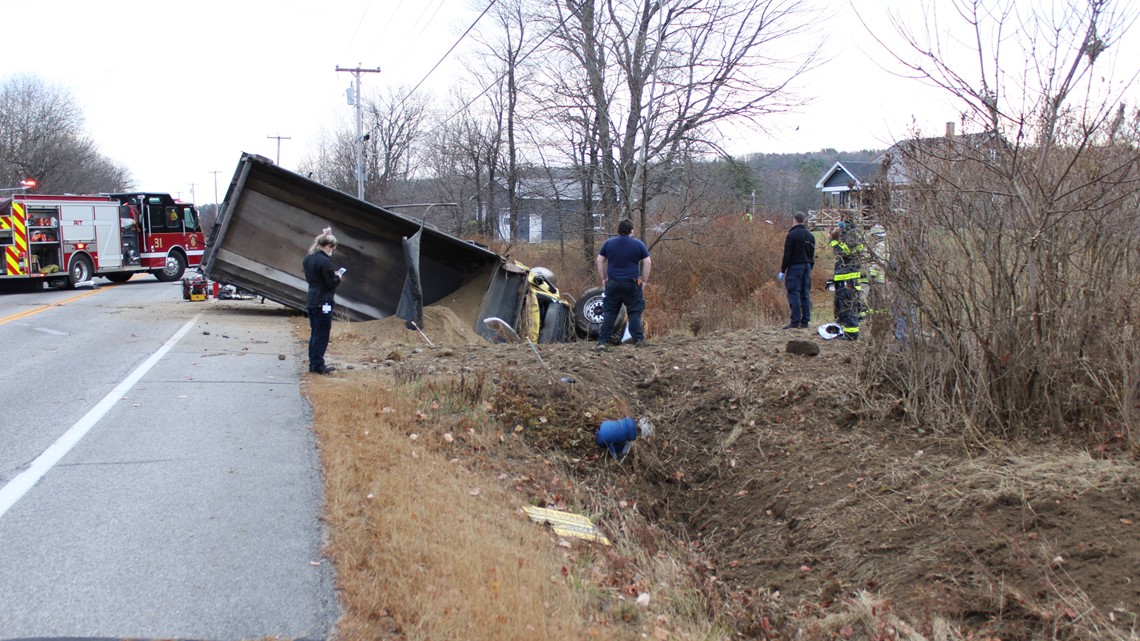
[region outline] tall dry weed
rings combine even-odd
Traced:
[[[1095,441],[1137,444],[1135,358],[1120,338],[1135,332],[1137,313],[1133,301],[1140,277],[1140,110],[1123,102],[1133,72],[1115,78],[1117,46],[1136,17],[1106,2],[1076,3],[1064,26],[1046,11],[933,16],[920,30],[896,25],[904,45],[890,52],[900,65],[943,89],[961,112],[963,134],[924,139],[919,133],[889,149],[886,175],[894,192],[877,194],[891,239],[898,318],[904,322],[903,384],[912,407],[923,409],[929,423],[968,431],[983,437],[1066,434]],[[963,55],[942,55],[947,44],[937,35],[951,30],[971,35],[955,45]],[[918,362],[907,359],[925,351]]]
[[[697,335],[720,330],[748,329],[785,323],[788,313],[785,290],[777,280],[787,228],[758,218],[753,222],[734,217],[724,217],[702,228],[700,236],[655,243],[651,250],[653,266],[650,284],[645,289],[647,305],[644,318],[648,335],[678,333]],[[556,271],[560,290],[574,297],[589,288],[600,286],[593,257],[584,257],[578,246],[551,244],[511,245],[509,256],[527,265],[542,265]],[[824,290],[823,283],[830,275],[830,256],[822,242],[818,247],[816,269],[813,275],[813,287],[823,304],[817,306],[820,318],[831,318],[830,297]]]
[[[891,192],[892,211],[883,212],[891,257],[889,310],[898,332],[879,333],[898,368],[875,368],[875,375],[894,379],[913,415],[931,425],[970,432],[981,438],[1068,434],[1100,441],[1135,442],[1139,365],[1133,336],[1140,318],[1132,294],[1140,285],[1140,191],[1136,187],[1140,166],[1135,148],[1098,147],[1075,132],[1047,148],[1019,148],[993,136],[915,144],[896,160],[894,171],[910,176],[906,187]]]

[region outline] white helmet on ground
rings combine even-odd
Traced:
[[[826,323],[819,326],[817,331],[822,338],[829,340],[840,336],[843,332],[842,326],[837,323],[831,322],[833,323]]]

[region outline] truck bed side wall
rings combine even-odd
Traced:
[[[299,310],[304,308],[307,289],[301,264],[315,237],[324,227],[331,227],[340,244],[333,263],[349,270],[335,297],[351,320],[380,319],[395,314],[406,273],[401,239],[418,231],[419,223],[287,171],[256,155],[244,154],[239,164],[211,236],[203,262],[205,273],[214,280],[230,283]],[[434,304],[474,279],[487,277],[488,267],[501,262],[498,254],[433,229],[425,229],[421,249],[421,280],[425,304]]]

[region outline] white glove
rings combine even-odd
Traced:
[[[777,277],[778,281],[783,282],[785,277],[785,276],[784,272],[780,272]]]

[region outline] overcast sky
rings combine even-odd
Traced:
[[[428,74],[475,18],[483,0],[0,0],[0,15],[8,38],[0,58],[0,81],[18,73],[33,73],[48,83],[68,89],[85,112],[87,129],[104,154],[128,168],[139,189],[171,193],[204,205],[223,195],[242,151],[277,159],[290,170],[313,150],[321,132],[352,121],[353,109],[345,101],[352,74],[335,71],[337,66],[382,69],[362,76],[366,95],[391,86],[422,86],[443,103],[449,82],[462,68],[450,60]],[[734,134],[728,150],[733,153],[813,151],[828,147],[844,151],[885,147],[905,134],[913,119],[924,132],[937,134],[958,117],[957,109],[937,92],[887,74],[868,55],[883,59],[844,1],[813,2],[827,7],[814,31],[823,39],[830,61],[804,79],[801,93],[812,102],[803,111],[767,121],[772,135]],[[861,12],[883,29],[886,7],[915,8],[918,0],[855,0]]]

